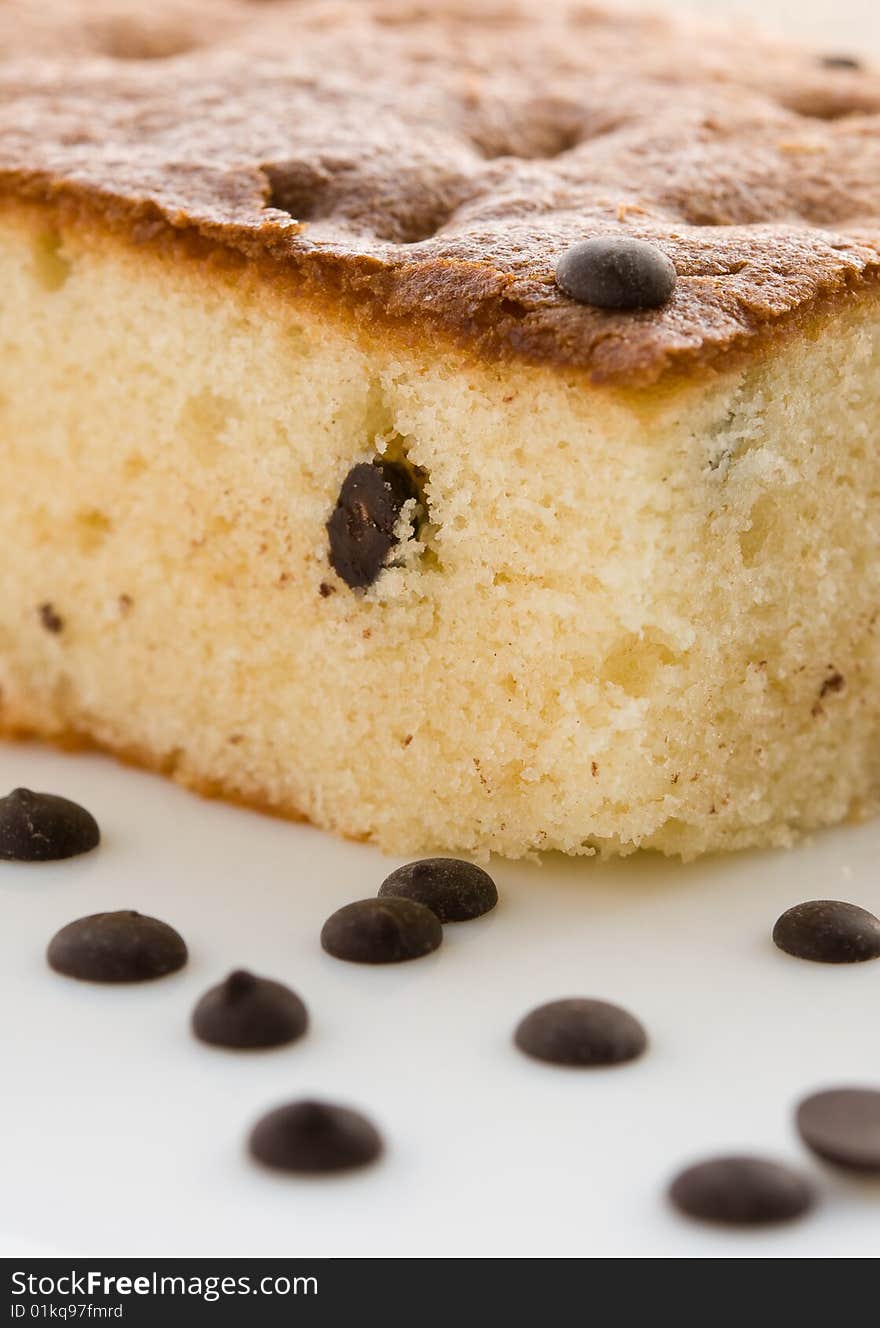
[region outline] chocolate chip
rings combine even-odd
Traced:
[[[436,950],[442,942],[442,927],[437,917],[429,908],[412,900],[393,897],[384,897],[354,902],[340,908],[327,919],[321,933],[321,944],[327,952],[335,957],[353,962],[373,964],[393,963],[415,959]]]
[[[327,523],[330,563],[342,580],[351,588],[366,588],[376,580],[385,565],[389,554],[398,542],[396,532],[404,503],[418,497],[414,481],[405,467],[397,462],[379,460],[372,463],[358,463],[347,475],[342,485],[335,509]]]
[[[394,896],[413,900],[431,909],[442,923],[465,921],[478,917],[490,911],[498,902],[497,890],[494,882],[487,872],[466,861],[448,858],[430,858],[406,864],[393,871],[382,884],[379,890],[379,897]]]
[[[577,998],[569,998],[552,1002],[536,1008],[522,1020],[515,1031],[514,1040],[518,1048],[530,1056],[540,1060],[567,1066],[605,1066],[629,1061],[641,1055],[647,1046],[647,1037],[642,1025],[624,1009],[600,1000]]]
[[[869,1173],[880,1173],[880,1091],[873,1089],[848,1088],[822,1091],[807,1098],[798,1105],[796,1116],[797,1128],[807,1146],[822,1159],[847,1169]]]
[[[213,1045],[235,1048],[264,1048],[282,1045],[297,1039],[307,1030],[308,1016],[304,1004],[292,990],[279,982],[256,976],[245,970],[236,970],[229,975],[224,982],[208,990],[197,1003],[192,1016],[192,1029],[198,1038]]]
[[[844,70],[859,70],[863,67],[861,61],[853,56],[841,54],[827,54],[820,57],[820,63],[823,67]]]
[[[794,906],[781,915],[773,929],[773,941],[779,948],[796,957],[826,963],[847,963],[860,962],[880,957],[880,920],[866,910],[849,903],[827,900],[812,900]]]
[[[54,634],[59,634],[63,630],[64,624],[64,620],[56,611],[53,605],[49,602],[45,602],[39,606],[38,611],[42,625],[48,631]]]
[[[670,299],[676,283],[675,267],[666,254],[651,244],[626,237],[609,236],[583,241],[572,245],[558,260],[555,272],[557,283],[566,294],[577,301],[605,309],[630,310],[659,307]]]
[[[68,858],[94,849],[100,841],[99,827],[93,816],[81,806],[63,797],[17,788],[0,801],[0,859],[22,861],[48,861]]]
[[[249,1146],[251,1154],[265,1166],[289,1172],[312,1174],[336,1172],[364,1166],[374,1161],[382,1151],[382,1139],[375,1127],[361,1114],[345,1107],[314,1101],[300,1101],[277,1108],[261,1118],[251,1132]]]
[[[669,1190],[670,1199],[679,1210],[688,1216],[711,1222],[741,1226],[763,1225],[788,1221],[805,1214],[814,1204],[814,1192],[808,1181],[797,1172],[784,1165],[758,1157],[733,1155],[710,1159],[687,1168],[674,1179]]]
[[[179,970],[187,961],[187,948],[181,936],[164,922],[131,910],[123,910],[86,916],[65,926],[52,938],[46,955],[50,966],[59,973],[82,980],[104,983],[123,983],[151,980]]]
[[[841,692],[845,686],[845,680],[842,674],[835,670],[830,673],[823,681],[820,687],[819,694],[819,699],[824,699],[827,695]]]
[[[332,584],[325,582],[321,582],[319,586],[319,593],[322,598],[327,598],[335,593],[335,588]]]

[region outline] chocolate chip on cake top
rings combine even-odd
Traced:
[[[555,270],[557,284],[568,295],[579,302],[610,310],[634,310],[658,308],[672,297],[676,282],[675,267],[669,258],[655,245],[621,236],[597,238],[576,243],[564,252],[557,262]]]
[[[100,830],[94,817],[82,806],[61,796],[18,788],[0,800],[0,859],[32,862],[65,859],[91,851],[100,843]]]

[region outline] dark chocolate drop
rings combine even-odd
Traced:
[[[383,1148],[382,1139],[375,1127],[361,1114],[348,1108],[316,1101],[299,1101],[274,1109],[261,1118],[252,1130],[249,1141],[250,1152],[261,1163],[274,1169],[301,1174],[332,1173],[364,1166],[377,1159]]]
[[[515,1031],[514,1040],[519,1049],[534,1058],[559,1065],[583,1067],[614,1065],[636,1059],[647,1048],[647,1036],[640,1022],[621,1007],[600,1000],[580,998],[567,998],[539,1006],[522,1020]]]
[[[36,792],[18,787],[0,801],[0,859],[31,862],[64,859],[87,852],[96,847],[100,840],[99,828],[93,816],[80,805],[57,795]]]
[[[49,945],[47,955],[49,965],[59,973],[82,980],[103,983],[129,983],[151,980],[177,971],[185,965],[188,955],[185,942],[175,930],[160,920],[129,910],[89,915],[69,924],[56,933]]]
[[[405,864],[394,871],[385,879],[379,890],[379,897],[394,896],[413,900],[431,909],[442,923],[458,922],[476,918],[490,911],[498,903],[498,893],[494,882],[487,872],[466,861],[449,858],[429,858]]]
[[[350,588],[363,589],[373,584],[384,567],[391,552],[398,542],[396,532],[404,504],[418,495],[413,479],[405,466],[397,462],[379,460],[355,465],[343,482],[336,506],[327,523],[330,563],[336,573]]]
[[[671,299],[676,283],[676,272],[673,263],[664,252],[652,244],[624,236],[605,236],[576,243],[563,253],[555,267],[557,285],[575,301],[605,309],[626,311],[659,307]]]
[[[306,1031],[308,1020],[306,1008],[298,996],[284,984],[254,975],[244,970],[236,970],[223,982],[207,991],[197,1003],[192,1016],[192,1028],[198,1039],[213,1045],[241,1049],[274,1047],[292,1042]]]
[[[443,934],[440,921],[430,909],[412,900],[393,897],[385,897],[356,901],[339,909],[326,920],[321,933],[321,943],[325,951],[337,958],[359,963],[374,964],[395,963],[419,958],[437,949],[442,942]]]
[[[833,1164],[852,1171],[880,1174],[880,1090],[872,1088],[837,1088],[816,1093],[801,1102],[796,1113],[797,1128],[805,1143],[816,1155]]]
[[[734,1155],[714,1158],[698,1163],[681,1172],[670,1185],[669,1196],[674,1205],[687,1216],[710,1222],[738,1226],[766,1225],[789,1221],[807,1212],[814,1204],[814,1190],[805,1178],[789,1167],[760,1157]]]
[[[839,964],[861,962],[880,957],[880,920],[863,908],[846,902],[827,900],[811,900],[794,906],[781,915],[773,928],[773,941],[781,949],[793,956],[818,962]]]

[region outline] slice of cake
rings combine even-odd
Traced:
[[[772,843],[873,807],[880,780],[880,76],[847,52],[819,54],[581,4],[191,1],[187,4],[3,5],[0,75],[0,723],[5,732],[96,744],[204,790],[377,842],[387,850],[626,852],[640,845],[681,854]]]

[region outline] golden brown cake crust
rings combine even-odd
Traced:
[[[724,35],[661,18],[633,18],[582,3],[406,2],[397,0],[243,0],[59,3],[13,0],[0,11],[0,192],[100,215],[144,243],[177,232],[257,261],[311,293],[342,301],[357,316],[408,328],[412,338],[448,335],[473,353],[587,370],[595,381],[642,387],[670,373],[717,366],[849,299],[880,277],[880,73],[735,32]],[[654,241],[673,258],[680,278],[670,305],[638,314],[607,312],[572,303],[554,285],[553,264],[570,242],[617,232]]]

